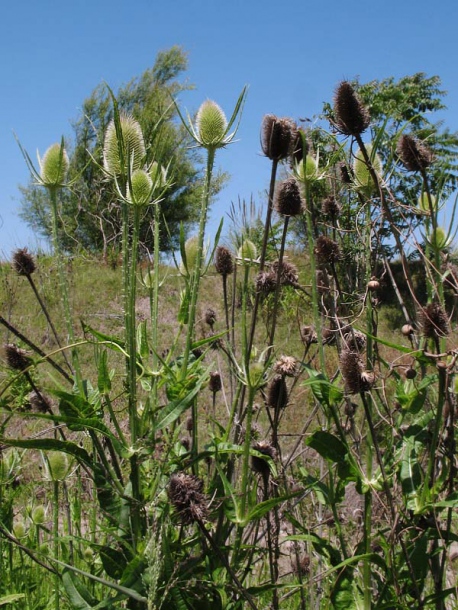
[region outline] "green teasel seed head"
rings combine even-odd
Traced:
[[[158,163],[154,161],[149,168],[149,175],[151,178],[153,186],[153,191],[158,192],[162,191],[166,187],[168,178],[167,174],[167,170],[163,166]]]
[[[139,206],[144,206],[151,203],[153,186],[153,181],[149,173],[141,169],[137,169],[132,173],[130,183],[127,189],[127,199],[131,204]]]
[[[318,162],[316,158],[311,155],[307,155],[300,163],[296,164],[295,169],[295,175],[298,181],[304,184],[310,184],[320,178],[319,173]]]
[[[142,167],[143,161],[146,154],[146,150],[142,130],[139,123],[132,116],[125,114],[120,114],[119,120],[122,136],[122,143],[121,147],[123,155],[123,163],[121,167],[120,145],[119,145],[115,122],[112,120],[109,124],[106,131],[103,152],[103,163],[105,171],[112,176],[126,175],[129,167],[132,172]]]
[[[196,128],[201,146],[208,148],[218,148],[224,146],[228,127],[227,119],[224,112],[218,104],[211,100],[206,100],[201,105],[197,113],[196,120]]]
[[[18,520],[13,523],[13,533],[16,538],[22,538],[26,536],[27,532],[25,524],[23,520]]]
[[[377,188],[375,184],[368,166],[365,161],[362,151],[359,149],[355,156],[353,165],[354,181],[355,186],[367,195],[372,195]],[[382,164],[381,159],[377,153],[373,154],[372,152],[373,148],[372,144],[365,144],[366,151],[371,161],[371,164],[377,176],[381,176],[382,172]]]
[[[240,247],[238,251],[238,257],[244,262],[251,262],[257,260],[257,249],[255,245],[251,240],[245,239]]]
[[[180,264],[180,270],[183,275],[187,275],[191,273],[194,269],[196,265],[199,243],[198,236],[196,235],[189,238],[186,241],[184,245],[185,253],[186,257],[186,261],[183,259]],[[204,264],[207,257],[208,249],[207,245],[205,243],[203,247],[202,263]]]
[[[427,237],[427,240],[434,249],[438,250],[442,250],[448,247],[450,241],[447,237],[447,235],[444,229],[440,227],[435,227],[437,228],[433,229]]]
[[[43,505],[37,505],[32,511],[31,518],[34,524],[36,525],[40,525],[44,523],[46,516],[46,514],[45,509]]]
[[[67,454],[59,451],[49,451],[46,456],[47,468],[50,479],[54,481],[61,481],[65,480],[69,472],[69,463],[68,459]]]
[[[430,209],[428,194],[426,192],[422,192],[418,199],[418,205],[420,209],[424,212],[429,214],[431,210]],[[433,213],[437,211],[438,207],[438,203],[436,197],[432,194],[430,195],[431,205]]]
[[[66,151],[62,144],[56,143],[49,147],[42,158],[38,157],[40,169],[40,181],[42,185],[48,188],[55,188],[65,186],[69,165],[69,159]]]

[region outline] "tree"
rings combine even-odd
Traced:
[[[179,92],[193,87],[188,83],[177,80],[187,68],[187,56],[180,47],[175,46],[158,54],[154,66],[119,89],[116,95],[120,111],[133,115],[141,125],[148,151],[148,162],[156,160],[166,167],[169,163],[173,183],[160,207],[169,230],[161,232],[161,250],[166,251],[177,247],[180,222],[188,229],[196,221],[202,181],[198,153],[188,147],[189,140],[185,131],[175,119],[176,111],[171,101]],[[118,252],[121,235],[121,213],[111,181],[107,181],[101,169],[104,134],[113,114],[112,102],[108,88],[100,84],[83,103],[81,113],[73,123],[74,140],[66,143],[70,153],[70,178],[73,186],[63,194],[61,202],[61,243],[64,249],[70,252],[82,249],[94,252],[102,252],[105,257]],[[50,238],[51,232],[46,195],[40,188],[30,184],[19,188],[22,194],[20,215],[28,225],[46,238]],[[140,236],[143,252],[148,252],[151,241],[152,211],[147,209],[141,223]],[[225,177],[219,175],[216,188],[217,193]]]

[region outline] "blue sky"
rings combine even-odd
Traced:
[[[218,153],[217,164],[233,176],[212,209],[212,227],[238,198],[262,200],[269,176],[269,162],[260,154],[259,133],[262,117],[267,113],[294,117],[310,117],[321,111],[323,101],[329,101],[338,82],[346,78],[359,77],[362,82],[393,76],[397,78],[420,71],[441,77],[448,109],[441,117],[451,129],[458,130],[458,4],[453,0],[438,0],[433,3],[422,0],[387,0],[383,3],[354,0],[325,2],[256,0],[170,0],[160,3],[155,0],[74,0],[68,3],[51,0],[20,0],[2,7],[2,23],[0,27],[1,79],[4,88],[0,103],[0,254],[6,258],[15,247],[37,247],[37,239],[17,216],[19,194],[17,186],[28,182],[28,172],[13,135],[13,130],[33,159],[37,149],[43,153],[50,144],[72,134],[71,121],[77,117],[82,102],[98,84],[105,81],[114,89],[153,65],[157,52],[178,44],[187,51],[189,59],[188,79],[197,88],[180,96],[179,104],[193,113],[205,98],[215,99],[229,115],[243,86],[250,85],[237,143]]]

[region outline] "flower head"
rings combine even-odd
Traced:
[[[295,216],[300,214],[302,210],[302,199],[300,189],[297,181],[293,176],[281,182],[277,189],[274,203],[276,211],[283,216]]]
[[[170,481],[168,489],[168,495],[170,500],[180,517],[183,524],[187,525],[197,521],[202,521],[206,519],[208,512],[205,495],[203,492],[203,481],[194,475],[179,472],[172,475]]]
[[[287,158],[290,154],[293,143],[297,143],[297,129],[295,123],[290,118],[280,118],[272,114],[267,114],[263,120],[261,130],[261,145],[263,152],[269,159],[278,161]]]
[[[364,132],[368,127],[370,123],[370,116],[367,110],[363,105],[350,83],[346,81],[342,81],[338,86],[335,92],[334,99],[334,109],[335,119],[334,124],[336,128],[341,134],[349,136],[357,136]]]
[[[26,247],[22,249],[18,249],[14,252],[13,257],[13,265],[14,269],[18,275],[23,276],[30,276],[36,269],[36,265],[33,257],[28,251]]]
[[[40,184],[49,188],[61,187],[65,186],[66,178],[69,167],[69,159],[62,142],[61,144],[57,143],[54,144],[49,147],[42,158],[38,155],[38,159],[40,170]]]
[[[105,135],[103,154],[103,163],[105,171],[112,176],[128,175],[129,169],[132,173],[136,170],[142,168],[146,152],[143,134],[139,123],[132,116],[125,114],[119,114],[119,122],[111,121],[108,126]],[[117,139],[119,131],[121,136],[121,140]]]
[[[415,172],[416,171],[422,172],[433,162],[434,156],[431,150],[416,138],[408,134],[403,134],[399,139],[396,151],[400,159],[400,160],[407,170]]]

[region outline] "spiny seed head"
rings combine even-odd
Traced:
[[[342,81],[335,90],[334,101],[334,105],[335,127],[341,134],[349,136],[356,136],[361,134],[369,127],[370,121],[370,116],[367,110],[363,105],[351,84],[347,81]]]
[[[330,328],[323,328],[322,331],[322,341],[323,345],[335,345],[336,341],[337,331]]]
[[[282,355],[274,364],[274,371],[278,374],[283,376],[287,376],[294,377],[297,373],[297,362],[295,358],[290,356]]]
[[[209,387],[210,391],[215,394],[216,393],[222,389],[222,382],[220,373],[217,371],[213,371],[215,372],[210,372]]]
[[[417,171],[421,172],[431,165],[434,159],[433,152],[417,138],[408,134],[403,134],[399,139],[396,150],[401,162],[407,170],[415,172]]]
[[[205,322],[212,328],[215,323],[217,318],[216,313],[212,308],[207,308],[204,315]]]
[[[362,333],[358,331],[352,330],[351,331],[344,333],[343,337],[348,350],[360,352],[364,350],[366,346],[366,336]]]
[[[252,448],[268,458],[275,461],[277,454],[276,450],[270,442],[266,441],[259,441],[253,444]],[[260,457],[256,456],[252,456],[252,469],[256,472],[260,474],[264,477],[270,477],[270,470],[268,462],[264,459]]]
[[[298,575],[306,576],[310,571],[310,558],[307,554],[297,558],[294,560],[293,565],[294,572]]]
[[[292,142],[296,140],[296,135],[297,129],[295,124],[290,118],[279,118],[273,114],[269,114],[264,117],[261,130],[261,145],[263,152],[269,159],[278,161],[288,157],[291,147]]]
[[[437,250],[445,250],[450,243],[450,240],[447,235],[445,231],[442,227],[436,227],[430,231],[429,235],[427,235],[427,239],[433,248]]]
[[[353,174],[352,168],[348,168],[350,167],[344,162],[341,162],[339,165],[340,175],[340,179],[343,184],[352,184],[353,182],[353,178],[352,174]]]
[[[227,120],[225,114],[219,105],[215,102],[211,100],[206,100],[201,105],[197,113],[196,120],[196,126],[200,145],[206,148],[218,148],[224,146],[224,142],[228,127]]]
[[[283,375],[275,375],[268,385],[266,399],[266,403],[269,407],[280,410],[286,408],[288,401],[288,390],[286,382]]]
[[[362,392],[368,391],[372,385],[375,379],[372,372],[364,370],[363,363],[358,352],[345,349],[341,351],[340,360],[340,368],[347,394],[356,394]]]
[[[18,249],[14,252],[13,257],[13,267],[17,274],[21,276],[30,276],[36,269],[36,265],[33,256],[29,253],[27,247],[22,249]]]
[[[442,307],[437,303],[429,303],[422,311],[420,316],[422,325],[422,331],[424,336],[428,338],[435,339],[447,336],[450,333],[448,317]]]
[[[42,185],[46,187],[60,187],[65,185],[67,175],[69,167],[69,160],[67,152],[60,143],[55,143],[48,148],[41,160],[39,157],[40,173],[40,180]]]
[[[244,262],[248,262],[256,260],[257,256],[257,249],[254,243],[250,240],[244,238],[243,242],[238,251],[238,255]]]
[[[196,521],[202,521],[207,518],[208,512],[205,494],[203,492],[203,481],[196,476],[180,472],[172,475],[170,479],[168,490],[168,495],[171,502],[180,517],[181,521],[185,526]]]
[[[277,283],[277,279],[276,274],[269,271],[262,271],[257,274],[255,281],[255,291],[266,295],[275,292]]]
[[[334,220],[339,214],[341,210],[341,206],[337,201],[334,196],[330,196],[323,200],[321,208],[324,215],[329,217]]]
[[[274,204],[276,211],[283,216],[295,216],[300,214],[302,210],[302,199],[299,186],[297,181],[293,176],[281,182],[277,189]]]
[[[307,346],[313,343],[317,343],[317,335],[313,327],[311,326],[303,326],[300,331],[301,337],[302,342]]]
[[[49,476],[51,480],[56,481],[63,481],[67,476],[69,472],[69,463],[67,454],[60,451],[49,451],[46,456]]]
[[[229,249],[223,246],[217,246],[215,254],[215,260],[214,258],[216,272],[224,277],[229,275],[233,273],[234,264],[233,260],[233,256]]]
[[[106,130],[103,153],[103,164],[106,172],[113,176],[126,175],[129,167],[132,172],[141,168],[146,154],[146,150],[142,131],[139,123],[131,116],[124,113],[119,116],[122,138],[123,164],[121,167],[121,160],[117,134],[114,119],[110,122]]]
[[[317,180],[320,176],[319,171],[318,160],[314,157],[312,155],[308,154],[303,161],[295,166],[295,175],[297,180],[305,185],[310,184]]]
[[[281,263],[280,280],[281,284],[296,287],[298,286],[298,281],[299,277],[297,269],[295,265],[284,260]],[[279,265],[280,265],[279,261],[275,261],[271,267],[271,272],[276,278],[278,274]]]
[[[132,172],[131,179],[131,183],[127,188],[127,199],[132,205],[144,206],[151,203],[153,186],[153,181],[149,173],[142,169],[137,169]]]
[[[328,263],[332,264],[342,259],[340,248],[338,244],[333,240],[323,235],[322,235],[317,238],[314,251],[316,255],[319,262],[324,263]]]
[[[429,194],[428,198],[428,193],[423,191],[418,198],[418,205],[421,210],[427,214],[431,214],[431,208],[433,212],[437,211],[438,203],[437,198],[433,194]],[[431,201],[431,207],[429,206]]]
[[[27,354],[26,350],[20,348],[15,344],[6,344],[4,347],[5,355],[8,366],[13,369],[21,371],[26,369],[31,365],[31,361]]]

